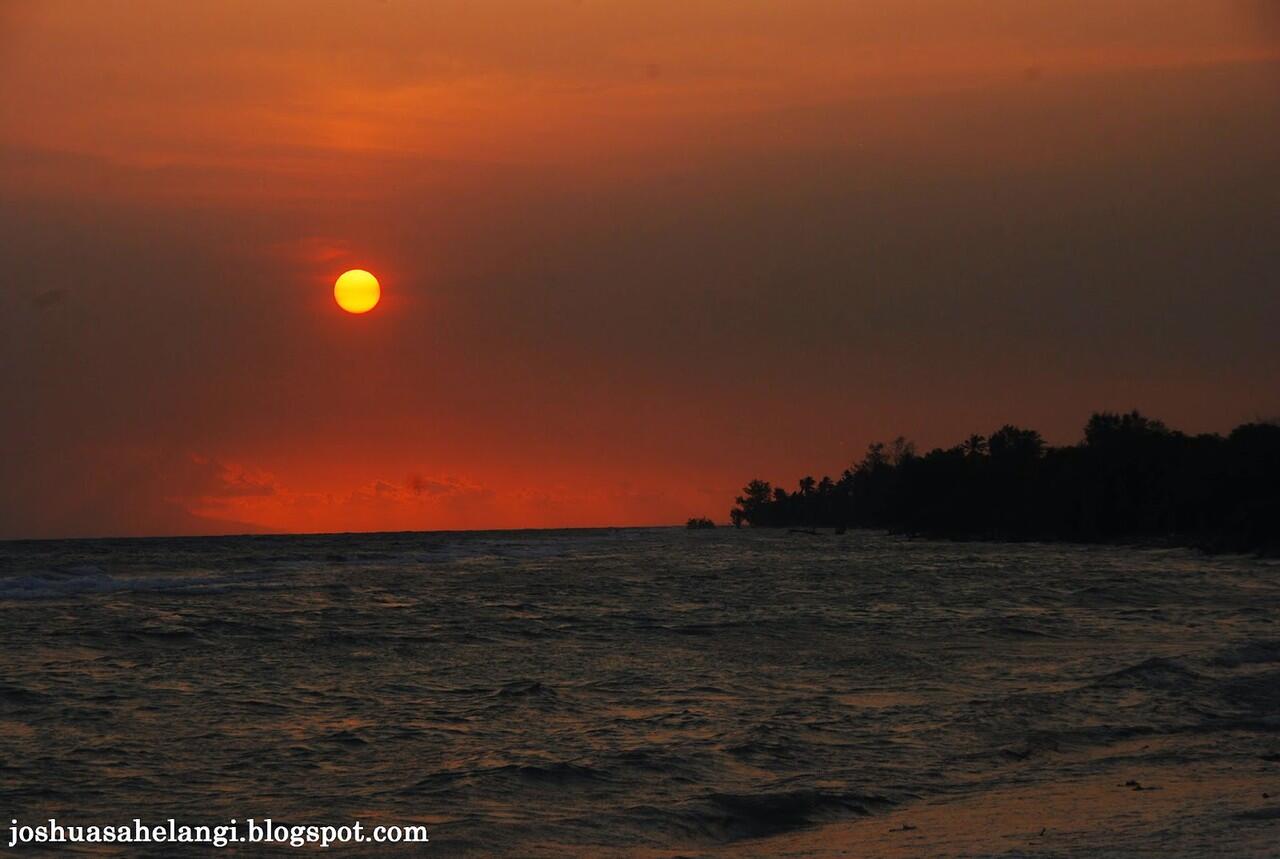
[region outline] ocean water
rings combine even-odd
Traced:
[[[812,837],[803,855],[859,855],[859,832],[880,833],[932,808],[934,821],[1052,788],[1071,808],[1046,808],[1044,834],[968,833],[967,855],[1280,855],[1280,740],[1280,565],[1176,550],[910,541],[881,535],[629,528],[614,530],[0,543],[0,809],[6,820],[112,824],[144,819],[214,824],[251,817],[294,823],[425,823],[430,845],[380,850],[387,855],[769,855],[784,837]],[[906,827],[919,856],[948,852],[924,826]],[[192,849],[100,849],[94,855],[201,855]],[[380,852],[348,845],[342,855]]]

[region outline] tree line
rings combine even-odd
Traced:
[[[1049,540],[1092,542],[1169,539],[1224,551],[1280,550],[1280,425],[1270,421],[1241,424],[1228,434],[1186,435],[1135,411],[1128,414],[1094,413],[1085,427],[1083,440],[1073,445],[1051,448],[1035,430],[1006,425],[988,436],[975,435],[950,448],[939,448],[920,454],[907,439],[871,444],[862,460],[844,471],[838,479],[804,477],[793,492],[758,479],[747,484],[729,515],[734,526],[873,528],[899,533],[964,539]]]

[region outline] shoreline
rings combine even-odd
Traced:
[[[1171,763],[1160,767],[1128,765],[1118,761],[1104,773],[995,787],[969,795],[928,798],[883,814],[825,824],[752,842],[715,848],[710,855],[799,857],[875,856],[893,859],[916,856],[1031,855],[1131,856],[1148,850],[1158,855],[1273,855],[1280,838],[1280,804],[1266,786],[1280,784],[1280,768],[1273,764],[1271,778],[1261,770],[1248,780],[1228,765],[1193,767]],[[1143,785],[1141,791],[1125,783],[1136,781]]]
[[[1114,757],[1102,772],[1076,773],[1073,765],[1095,756],[1086,751],[1062,762],[1062,772],[1044,779],[1035,765],[1011,773],[988,786],[977,784],[942,795],[923,797],[885,812],[815,824],[779,834],[710,845],[689,845],[680,849],[614,848],[575,844],[532,855],[586,855],[625,859],[680,859],[684,857],[786,857],[790,859],[830,859],[868,856],[902,859],[910,857],[1037,856],[1273,856],[1280,841],[1280,764],[1258,755],[1243,759],[1153,763],[1135,757],[1153,743],[1136,740],[1110,747]]]

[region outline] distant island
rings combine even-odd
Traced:
[[[758,479],[747,484],[729,515],[734,526],[806,528],[874,528],[902,534],[962,539],[1043,540],[1082,542],[1167,542],[1198,546],[1213,551],[1280,552],[1280,423],[1258,422],[1240,425],[1228,434],[1187,435],[1135,411],[1127,414],[1095,413],[1087,422],[1080,444],[1049,447],[1037,431],[1006,425],[988,436],[974,435],[955,446],[920,454],[907,439],[872,444],[860,462],[844,471],[839,479],[804,477],[792,493]]]

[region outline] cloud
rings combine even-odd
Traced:
[[[441,479],[433,479],[424,477],[418,474],[410,474],[406,479],[404,486],[413,496],[430,496],[434,497],[451,496],[481,496],[492,495],[492,491],[460,478],[448,477]]]
[[[264,528],[238,516],[234,500],[269,497],[276,488],[260,474],[205,457],[144,448],[105,448],[98,446],[68,447],[55,463],[43,462],[30,469],[20,462],[10,469],[0,497],[0,538],[23,537],[191,535],[258,532]]]
[[[177,498],[227,498],[266,497],[276,495],[279,489],[272,476],[264,472],[248,470],[238,464],[225,464],[215,459],[193,453],[189,458],[190,467],[176,475],[184,491]]]
[[[429,476],[413,473],[402,482],[378,478],[341,490],[316,491],[285,486],[268,472],[225,464],[203,457],[192,457],[193,468],[187,472],[188,483],[195,491],[185,497],[171,496],[170,501],[181,501],[188,510],[196,515],[252,521],[270,530],[351,531],[416,530],[482,526],[502,508],[503,500],[492,490],[465,478],[448,475]]]

